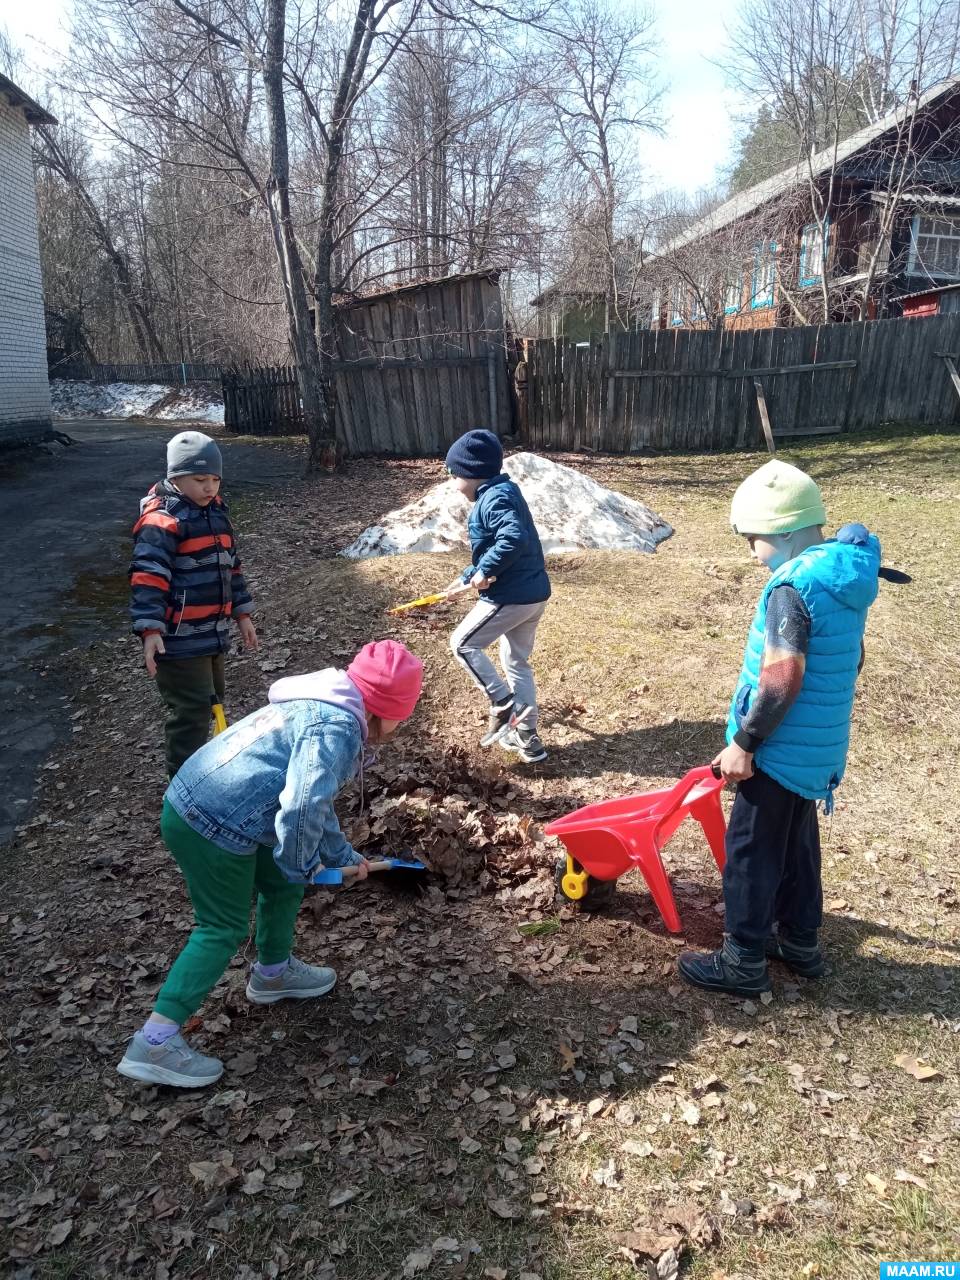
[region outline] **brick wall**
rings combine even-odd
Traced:
[[[0,93],[0,443],[48,436],[51,419],[41,274],[38,241],[35,182],[30,147],[29,126],[21,109],[11,107],[4,95]]]

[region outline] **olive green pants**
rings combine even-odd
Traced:
[[[224,655],[219,654],[181,659],[158,658],[156,683],[168,711],[165,729],[166,763],[169,777],[173,777],[185,761],[207,741],[211,722],[211,700],[214,693],[217,701],[222,702],[225,694]]]

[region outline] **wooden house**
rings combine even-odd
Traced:
[[[898,297],[960,281],[960,77],[955,77],[910,100],[887,117],[724,202],[660,248],[647,260],[644,271],[657,287],[650,326],[752,328],[901,315]]]

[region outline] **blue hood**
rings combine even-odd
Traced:
[[[869,608],[878,595],[878,575],[881,559],[880,543],[875,535],[869,534],[864,541],[858,543],[831,540],[810,549],[803,554],[809,574],[843,606],[859,611]],[[793,561],[783,568],[788,570]]]

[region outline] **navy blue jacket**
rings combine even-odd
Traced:
[[[231,619],[253,611],[253,603],[246,585],[226,505],[218,495],[207,507],[199,507],[167,481],[160,481],[141,502],[141,516],[134,528],[135,546],[129,572],[133,629],[138,635],[160,634],[164,637],[165,654],[157,656],[159,661],[214,655],[229,650]]]
[[[461,575],[466,583],[477,573],[497,579],[492,586],[480,592],[480,598],[498,604],[529,604],[547,600],[552,595],[539,536],[521,489],[505,474],[501,473],[483,484],[478,490],[468,523],[468,530],[473,556],[472,565]]]

